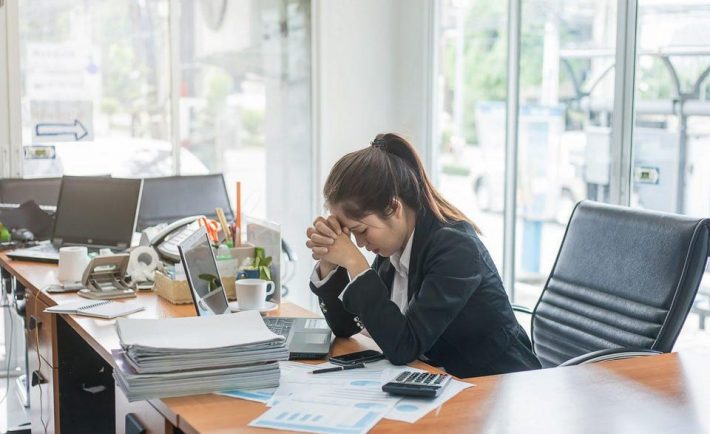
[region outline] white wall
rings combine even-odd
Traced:
[[[315,186],[316,208],[313,213],[322,213],[322,186],[333,164],[346,153],[368,146],[377,133],[398,132],[409,138],[426,158],[431,128],[430,110],[431,72],[435,66],[428,47],[432,40],[430,26],[433,0],[312,0],[313,45],[312,56],[314,138],[316,161]],[[311,261],[309,257],[300,260]]]
[[[8,176],[10,173],[10,160],[9,156],[10,148],[9,114],[8,81],[8,63],[7,54],[8,50],[7,41],[7,7],[0,7],[0,177]]]
[[[16,1],[4,1],[0,7],[0,177],[12,176],[17,177],[21,175],[21,154],[22,150],[20,146],[21,135],[20,98],[19,45],[17,35],[18,10]]]
[[[378,132],[399,132],[410,138],[422,153],[428,144],[430,127],[429,115],[429,70],[434,66],[428,52],[428,23],[431,0],[314,0],[314,77],[315,94],[314,109],[317,113],[316,142],[320,152],[319,191],[333,164],[345,153],[367,146]]]

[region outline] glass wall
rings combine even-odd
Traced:
[[[312,220],[312,207],[309,199],[312,195],[311,107],[310,2],[305,0],[241,0],[226,2],[208,2],[192,0],[182,0],[180,20],[180,145],[183,152],[194,156],[211,172],[224,172],[230,198],[234,201],[236,180],[242,183],[242,209],[248,215],[281,222],[283,234],[301,258],[311,258],[302,240],[305,229]],[[306,282],[311,261],[306,260],[297,263],[292,282]],[[306,306],[308,292],[304,284],[298,285],[302,303]],[[183,165],[181,160],[180,174],[192,174],[197,167]],[[298,208],[291,206],[294,197],[305,199]]]
[[[443,195],[479,225],[483,233],[482,238],[499,269],[502,263],[503,245],[503,208],[505,137],[506,63],[507,37],[507,10],[505,2],[467,1],[446,0],[442,2],[438,44],[440,62],[438,70],[437,90],[439,105],[437,112],[440,129],[437,153],[439,188]]]
[[[610,159],[609,142],[614,93],[613,67],[617,17],[615,0],[587,0],[569,1],[527,0],[522,2],[519,131],[517,210],[516,280],[513,297],[517,303],[532,306],[537,300],[555,259],[567,222],[576,202],[587,198],[608,202]]]
[[[707,93],[710,88],[707,76],[710,71],[710,37],[704,30],[710,23],[710,1],[693,3],[693,8],[679,7],[678,2],[666,1],[639,1],[635,102],[634,157],[632,172],[633,187],[632,206],[698,216],[710,216],[710,129],[707,124],[710,119],[710,104]]]
[[[569,216],[576,202],[583,199],[609,201],[609,140],[614,91],[613,69],[616,27],[616,0],[563,2],[564,1],[529,0],[522,2],[517,212],[516,279],[515,288],[509,288],[517,304],[534,305],[553,263]],[[444,195],[477,222],[484,232],[484,240],[499,268],[502,262],[503,236],[505,133],[506,106],[507,2],[442,1],[439,40],[440,63],[437,86],[440,135],[439,154],[439,187]]]
[[[72,0],[19,1],[19,36],[20,46],[22,138],[24,154],[23,173],[25,177],[97,174],[110,174],[118,176],[148,176],[167,175],[173,172],[169,131],[170,122],[169,67],[168,0],[158,0],[143,2],[79,2]],[[185,163],[204,173],[207,169],[195,159],[185,155]]]
[[[633,134],[632,192],[631,206],[700,217],[710,217],[710,104],[709,97],[710,83],[707,79],[710,69],[710,36],[706,30],[710,24],[710,1],[681,2],[665,0],[639,0],[635,95],[635,118]],[[696,302],[698,307],[710,313],[710,272],[706,272]],[[704,332],[696,327],[695,318],[690,317],[694,324],[686,329],[681,337],[687,345],[699,342],[690,335],[702,336]]]
[[[536,303],[556,257],[572,208],[580,199],[611,202],[611,137],[615,90],[617,0],[522,0],[520,53],[516,231],[514,287],[508,289],[513,302],[531,307]],[[704,30],[710,25],[710,1],[639,0],[632,151],[630,206],[703,217],[710,217],[710,103],[708,99],[710,67],[710,38]],[[482,225],[485,241],[500,269],[503,245],[503,234],[505,131],[507,2],[493,4],[471,0],[442,0],[437,44],[440,58],[435,115],[439,126],[439,187],[444,195]],[[698,317],[691,314],[678,344],[683,347],[707,346],[709,335],[699,327]],[[710,270],[702,282],[693,312],[704,311],[710,316]]]
[[[147,177],[180,174],[224,173],[231,201],[235,201],[236,181],[241,181],[243,214],[282,223],[282,236],[290,243],[297,257],[307,259],[286,268],[293,281],[307,282],[310,254],[302,241],[304,230],[311,222],[313,206],[311,128],[311,45],[310,0],[235,0],[231,1],[159,0],[121,2],[60,0],[19,0],[20,65],[22,78],[23,176],[28,177],[104,174],[125,177]],[[306,306],[309,292],[305,283],[292,293]],[[291,206],[294,196],[300,199],[298,208]],[[177,31],[170,32],[170,22],[177,23]]]

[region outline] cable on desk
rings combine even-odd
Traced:
[[[14,323],[11,310],[10,305],[6,303],[2,307],[6,308],[6,315],[8,315],[10,322],[10,341],[8,345],[8,350],[6,360],[7,367],[6,370],[6,388],[5,393],[0,400],[1,405],[6,399],[8,395],[10,386],[10,362],[12,358],[12,354],[14,337]]]
[[[39,323],[35,327],[35,331],[36,349],[38,364],[37,372],[39,377],[38,378],[39,395],[40,407],[40,421],[44,429],[44,433],[48,434],[48,429],[49,421],[45,422],[43,412],[43,397],[41,379],[41,374],[42,358],[40,354],[39,347]],[[39,297],[39,294],[35,294],[34,305],[33,312],[37,313],[37,305]]]

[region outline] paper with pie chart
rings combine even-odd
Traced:
[[[270,409],[249,424],[250,426],[268,428],[324,433],[358,434],[366,432],[382,418],[413,423],[421,418],[473,384],[452,380],[440,396],[432,400],[426,400],[393,396],[382,391],[382,385],[405,370],[419,371],[408,366],[395,366],[384,360],[368,364],[366,368],[316,375],[310,374],[311,370],[335,366],[328,363],[317,365],[310,365],[294,362],[280,362],[281,370],[280,386],[266,402]]]

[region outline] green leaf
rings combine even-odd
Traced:
[[[207,281],[215,280],[216,276],[209,274],[203,273],[205,274],[200,274],[198,275],[199,279]]]

